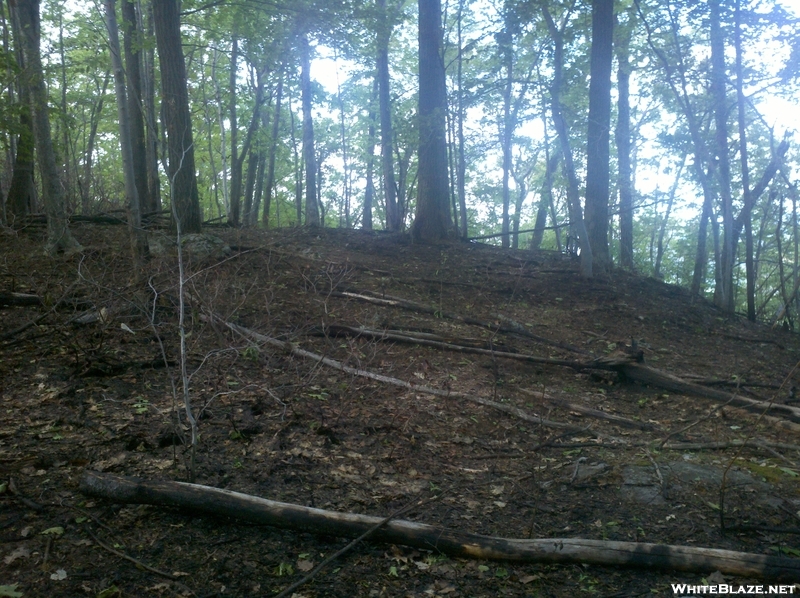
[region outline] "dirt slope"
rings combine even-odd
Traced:
[[[403,518],[481,534],[521,538],[574,537],[713,547],[793,558],[800,556],[800,454],[797,427],[703,398],[635,384],[606,369],[575,368],[497,357],[502,352],[570,362],[643,358],[646,365],[744,397],[792,404],[800,342],[796,335],[723,314],[705,302],[692,302],[684,290],[622,272],[586,282],[571,259],[551,253],[513,252],[476,244],[411,245],[405,237],[336,230],[259,233],[212,229],[231,249],[230,254],[191,259],[185,289],[189,394],[200,425],[195,482],[302,505],[383,517],[422,497],[439,496]],[[141,478],[187,480],[189,455],[181,394],[178,269],[168,242],[138,283],[129,265],[122,228],[85,226],[74,231],[86,254],[53,260],[42,256],[38,231],[0,235],[0,467],[7,486],[0,498],[0,586],[15,584],[23,596],[273,596],[348,541],[155,507],[118,505],[80,495],[77,485],[85,468]],[[466,561],[416,549],[367,543],[360,545],[296,592],[296,596],[573,596],[580,591],[604,596],[673,595],[670,583],[698,583],[712,574],[589,566]],[[221,323],[232,323],[361,370],[411,383],[412,389],[368,379],[245,338]],[[523,410],[529,419],[469,399],[482,399]],[[353,334],[352,327],[393,334],[392,340]],[[36,295],[41,304],[27,304],[12,292]],[[433,343],[460,344],[483,353],[444,348]],[[748,581],[715,574],[709,579],[739,584]],[[422,387],[452,392],[449,398],[426,393]],[[401,340],[403,336],[432,341],[426,346]],[[720,504],[730,531],[720,532]],[[745,440],[750,446],[724,447]]]

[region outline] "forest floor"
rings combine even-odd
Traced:
[[[480,244],[412,245],[405,236],[338,230],[239,231],[208,228],[232,248],[228,255],[189,260],[186,272],[186,352],[189,393],[199,428],[194,482],[302,506],[383,517],[413,505],[400,519],[503,538],[580,538],[708,547],[790,558],[800,557],[800,454],[797,426],[717,401],[631,382],[608,368],[578,368],[547,363],[547,359],[585,363],[643,352],[644,364],[740,397],[792,404],[799,381],[800,336],[722,313],[706,301],[693,301],[685,290],[621,271],[590,281],[580,279],[577,262],[562,254],[505,250]],[[181,380],[177,260],[169,250],[151,260],[137,282],[123,227],[80,225],[73,230],[86,251],[74,256],[44,257],[42,229],[0,236],[0,597],[274,596],[350,541],[174,508],[119,503],[82,494],[78,485],[86,470],[157,480],[188,481],[191,465]],[[711,570],[692,572],[593,565],[470,560],[366,539],[292,593],[299,597],[374,597],[673,596],[672,583],[755,583]],[[402,386],[354,374],[247,337],[248,329],[358,369],[411,384]],[[347,326],[394,334],[391,339],[355,334]],[[542,363],[507,358],[499,353],[535,355]],[[720,529],[721,508],[728,530]]]

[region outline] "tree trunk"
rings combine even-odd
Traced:
[[[230,198],[228,218],[228,224],[235,227],[239,226],[241,196],[242,186],[242,174],[244,154],[239,159],[238,136],[237,103],[237,95],[236,90],[238,66],[238,39],[235,34],[232,40],[229,74],[229,91],[230,95],[229,102],[230,142],[231,146],[230,153],[231,158],[230,185]]]
[[[369,124],[368,128],[366,154],[366,187],[363,205],[362,220],[362,228],[369,231],[373,230],[373,206],[375,195],[374,174],[374,151],[376,143],[376,114],[375,105],[378,100],[378,96],[379,82],[376,70],[376,75],[374,79],[368,119]]]
[[[728,150],[728,128],[727,124],[728,106],[726,89],[725,40],[721,25],[720,0],[709,0],[710,14],[711,80],[710,90],[713,102],[718,179],[720,192],[723,227],[723,237],[719,265],[720,274],[718,287],[715,292],[715,300],[718,306],[729,312],[734,312],[733,274],[735,253],[733,207],[732,200],[730,162]]]
[[[129,105],[126,92],[125,77],[120,49],[115,0],[105,0],[106,22],[114,81],[119,124],[119,134],[128,217],[129,235],[131,243],[133,262],[139,269],[148,252],[147,238],[142,227],[140,203],[140,198],[138,193],[137,182],[141,182],[146,186],[146,178],[141,181],[137,181],[135,170],[130,126],[132,125],[131,116],[128,111]]]
[[[226,130],[220,84],[217,75],[217,65],[219,60],[220,54],[219,50],[215,49],[212,61],[212,79],[215,89],[217,116],[220,132],[220,151],[222,166],[222,174],[221,178],[222,182],[223,200],[226,216],[230,213],[230,196],[228,184],[228,172],[229,174],[226,134]]]
[[[633,176],[631,164],[630,99],[629,95],[631,68],[629,57],[629,49],[633,28],[634,10],[629,10],[628,15],[628,23],[618,29],[619,35],[619,42],[617,50],[618,68],[617,76],[618,106],[617,124],[615,134],[617,148],[618,168],[620,246],[620,265],[629,270],[634,270],[633,249]]]
[[[441,53],[442,41],[441,0],[419,0],[419,102],[418,109],[419,129],[418,182],[416,212],[412,233],[416,241],[431,242],[445,238],[452,226],[449,205],[446,135],[446,94],[445,71]]]
[[[273,117],[265,187],[265,194],[263,220],[265,229],[269,227],[269,222],[272,199],[272,194],[274,189],[275,169],[278,141],[278,137],[280,129],[281,108],[285,73],[283,64],[282,63],[279,74],[279,79],[276,94],[275,112]]]
[[[20,107],[19,133],[16,145],[11,183],[6,200],[6,221],[12,226],[32,211],[34,204],[35,191],[34,182],[34,134],[28,98],[29,94],[23,81],[22,88],[19,95],[23,103]]]
[[[123,45],[127,78],[128,124],[132,154],[134,180],[139,199],[140,207],[143,212],[153,212],[157,210],[157,206],[149,193],[147,166],[146,137],[143,102],[142,64],[141,51],[143,44],[143,36],[141,31],[138,27],[139,20],[137,16],[136,5],[130,0],[122,0]]]
[[[392,29],[387,15],[386,0],[376,0],[378,11],[378,25],[376,66],[379,91],[379,111],[381,138],[381,158],[386,215],[386,228],[390,231],[397,232],[403,229],[403,219],[397,201],[397,191],[394,172],[393,147],[393,129],[391,113],[390,78],[388,52]]]
[[[564,40],[563,31],[559,30],[552,18],[547,7],[543,5],[542,9],[546,22],[554,43],[554,72],[551,90],[551,106],[552,116],[563,159],[562,166],[567,183],[567,202],[570,219],[570,232],[574,239],[576,236],[580,247],[581,267],[581,275],[586,278],[591,278],[593,274],[593,265],[592,252],[584,222],[579,193],[579,185],[573,159],[567,126],[563,113],[561,103],[561,95],[563,84],[563,66]]]
[[[143,96],[142,101],[146,124],[146,147],[145,151],[149,208],[153,212],[158,212],[161,208],[161,195],[158,163],[159,157],[158,149],[159,137],[155,107],[155,51],[152,44],[143,52]],[[154,37],[153,12],[151,1],[146,3],[147,17],[142,24],[143,14],[143,7],[140,0],[137,0],[139,8],[138,15],[140,20],[139,29],[149,38]]]
[[[514,127],[512,122],[511,105],[514,81],[513,76],[513,65],[514,61],[513,50],[513,38],[510,30],[510,15],[508,7],[505,7],[505,20],[503,30],[500,34],[498,43],[499,47],[501,62],[505,71],[505,79],[503,87],[503,105],[500,137],[502,157],[502,248],[508,248],[510,244],[509,229],[510,181],[512,165],[512,144]]]
[[[305,199],[306,219],[305,224],[312,227],[321,225],[318,202],[316,179],[317,171],[312,114],[312,94],[310,72],[310,45],[308,37],[305,33],[301,40],[301,86],[303,121],[302,125],[303,143],[303,154],[305,166],[305,174],[306,192]]]
[[[587,157],[586,199],[585,220],[595,268],[602,272],[610,267],[611,263],[608,246],[610,135],[612,46],[613,36],[613,0],[592,0],[592,38],[591,49]]]
[[[464,5],[464,0],[459,0],[457,22],[458,47],[457,70],[457,83],[458,87],[456,124],[457,128],[457,155],[456,178],[457,192],[460,216],[459,221],[461,238],[465,241],[468,237],[468,223],[466,203],[466,168],[464,128],[465,112],[463,86],[463,57],[462,20]]]
[[[52,254],[60,251],[71,253],[82,249],[73,237],[68,227],[68,219],[64,194],[60,179],[52,142],[47,91],[44,81],[40,50],[40,20],[38,0],[10,0],[11,9],[17,16],[21,34],[20,38],[25,66],[25,76],[28,88],[38,166],[42,182],[43,203],[47,217],[47,230],[46,251]]]
[[[188,96],[186,68],[182,49],[178,0],[153,0],[153,10],[157,47],[160,61],[162,101],[167,136],[169,161],[168,172],[170,178],[173,218],[180,234],[197,233],[201,230],[202,220],[196,176],[192,130]]]

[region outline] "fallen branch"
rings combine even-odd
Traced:
[[[330,295],[336,297],[353,299],[377,305],[402,308],[410,311],[432,315],[436,317],[449,319],[497,332],[522,336],[543,344],[563,349],[574,353],[587,354],[585,350],[533,334],[517,323],[510,319],[500,315],[495,316],[500,320],[511,324],[506,326],[494,322],[490,322],[446,311],[417,303],[401,298],[383,295],[378,297],[348,291],[344,292],[334,291]]]
[[[465,400],[493,408],[507,413],[525,421],[548,427],[572,430],[581,433],[588,433],[596,437],[625,444],[624,440],[567,424],[546,419],[536,415],[532,415],[519,408],[463,393],[417,385],[395,378],[360,369],[349,367],[338,361],[300,348],[291,343],[272,338],[241,326],[216,318],[217,321],[246,338],[276,347],[300,357],[311,359],[328,366],[350,374],[401,387],[424,394]]]
[[[655,426],[651,424],[626,418],[608,413],[564,400],[556,398],[541,392],[520,388],[519,390],[528,395],[540,398],[553,405],[594,418],[604,420],[623,427],[638,429],[648,431],[652,431],[657,430]]]
[[[800,409],[791,406],[759,401],[738,396],[719,390],[702,386],[685,380],[673,375],[633,361],[623,361],[615,364],[609,364],[611,369],[619,372],[629,379],[683,394],[687,394],[728,403],[733,406],[759,413],[767,411],[773,415],[779,415],[788,419],[793,422],[800,422]]]
[[[403,545],[434,551],[454,557],[534,563],[585,563],[597,565],[643,567],[700,572],[718,571],[730,575],[792,581],[800,579],[800,559],[784,558],[718,549],[631,542],[620,542],[565,538],[553,538],[525,540],[486,536],[403,520],[392,520],[372,532],[371,540]],[[348,537],[358,537],[383,522],[379,517],[335,512],[278,502],[226,490],[193,484],[165,481],[147,481],[87,471],[80,482],[80,489],[84,494],[117,502],[182,508],[218,516],[227,516],[251,523],[320,534]]]

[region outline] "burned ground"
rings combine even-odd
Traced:
[[[261,233],[213,229],[231,248],[231,253],[188,261],[184,297],[189,394],[199,423],[195,483],[333,511],[385,516],[422,498],[437,497],[402,518],[485,535],[520,538],[589,538],[712,547],[797,558],[800,503],[798,427],[710,400],[632,383],[610,370],[573,368],[497,357],[502,352],[582,362],[642,350],[645,364],[743,397],[792,403],[800,345],[797,335],[727,314],[673,286],[620,271],[594,281],[581,280],[576,262],[558,254],[509,251],[477,244],[411,245],[404,236],[336,230],[289,230]],[[130,265],[122,229],[87,225],[75,231],[85,253],[53,259],[42,256],[40,231],[0,236],[0,298],[6,297],[0,322],[0,460],[4,493],[0,496],[1,586],[12,586],[24,596],[274,596],[349,540],[241,523],[236,520],[149,506],[116,504],[82,495],[77,486],[85,469],[149,479],[187,480],[191,473],[181,392],[178,268],[170,250],[152,259],[138,278]],[[410,596],[573,596],[578,592],[605,596],[672,595],[671,582],[748,581],[718,574],[592,566],[468,561],[414,548],[362,542],[294,593],[297,597]],[[412,383],[402,387],[351,374],[235,333],[226,321],[364,371]],[[353,334],[350,327],[485,349],[484,354]],[[522,409],[528,420],[471,397]],[[11,293],[32,294],[29,304],[15,305]],[[424,388],[450,391],[451,396],[431,395]],[[604,420],[588,408],[620,419]],[[719,528],[722,508],[728,530]]]

